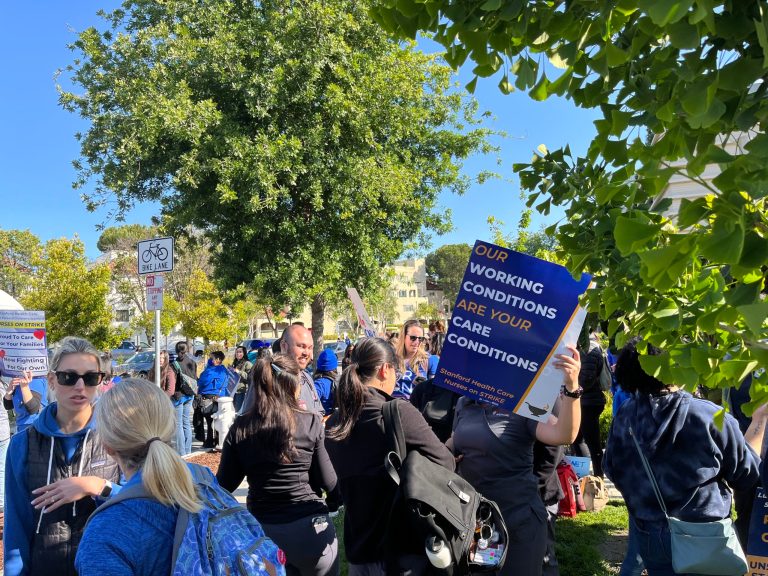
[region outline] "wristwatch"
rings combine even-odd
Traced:
[[[106,480],[103,488],[99,495],[102,498],[108,498],[111,494],[113,490],[113,485],[111,481],[107,480]]]
[[[567,390],[567,389],[564,385],[561,390],[562,395],[571,398],[577,399],[581,398],[584,390],[580,385],[576,390],[572,391]]]

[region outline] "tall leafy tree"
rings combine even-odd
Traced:
[[[41,246],[39,239],[28,230],[0,230],[0,288],[15,298],[21,296],[31,283],[34,273],[33,262],[40,252]]]
[[[516,166],[523,189],[529,193],[529,205],[546,214],[552,205],[564,206],[568,222],[558,226],[558,238],[569,267],[575,274],[585,270],[596,274],[597,286],[587,296],[590,309],[611,320],[609,329],[620,346],[627,336],[636,334],[666,351],[663,355],[642,357],[643,367],[665,382],[694,388],[697,384],[725,387],[734,385],[758,367],[768,367],[768,303],[762,300],[768,266],[768,219],[765,202],[768,179],[768,136],[764,127],[768,114],[768,4],[763,0],[557,0],[505,1],[495,0],[400,2],[375,0],[374,16],[383,27],[405,37],[414,37],[418,30],[429,30],[446,49],[446,60],[457,67],[472,59],[476,76],[466,87],[472,92],[479,77],[498,76],[501,91],[526,90],[535,101],[561,94],[581,107],[601,109],[594,136],[585,157],[575,157],[567,146],[551,151],[541,145],[533,162]],[[666,215],[671,202],[661,196],[675,174],[699,183],[707,194],[695,200],[682,200],[677,217]],[[765,371],[753,379],[752,402],[766,402],[768,394]],[[708,165],[719,165],[720,174],[711,181],[703,172]]]
[[[68,69],[78,92],[61,92],[61,105],[90,121],[90,128],[81,137],[80,184],[94,180],[96,192],[85,197],[89,209],[113,197],[122,211],[137,201],[161,200],[166,223],[176,231],[189,226],[201,231],[215,248],[212,257],[218,279],[225,289],[246,283],[269,301],[297,306],[311,302],[316,347],[323,335],[323,312],[327,301],[348,285],[364,290],[422,229],[445,230],[448,217],[434,208],[440,190],[464,191],[468,181],[460,175],[461,159],[486,147],[486,132],[475,125],[475,105],[451,87],[451,70],[433,58],[386,37],[368,16],[366,3],[349,0],[190,2],[179,0],[126,1],[123,8],[106,15],[106,30],[88,29],[73,44],[78,59]]]
[[[456,299],[464,273],[471,255],[472,247],[467,244],[448,244],[440,247],[425,257],[425,265],[427,274],[441,286],[447,300],[452,306]]]
[[[45,311],[48,340],[53,343],[70,334],[85,337],[98,347],[105,349],[116,346],[124,335],[111,327],[112,312],[106,301],[109,292],[110,272],[107,264],[89,265],[82,241],[76,238],[50,240],[39,255],[33,261],[35,271],[30,287],[21,297],[21,303],[28,309]]]

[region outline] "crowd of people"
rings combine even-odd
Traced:
[[[426,573],[425,543],[389,523],[398,488],[384,464],[392,445],[383,410],[391,402],[397,402],[405,447],[447,471],[455,472],[497,505],[509,535],[501,575],[529,576],[558,575],[552,505],[558,498],[555,466],[563,457],[563,448],[591,460],[593,475],[609,477],[624,496],[630,518],[628,551],[621,574],[628,576],[646,571],[651,576],[673,574],[667,514],[693,523],[730,518],[733,490],[749,494],[760,481],[761,452],[768,407],[757,408],[745,429],[727,413],[720,428],[713,421],[719,406],[654,378],[639,363],[641,340],[633,338],[614,358],[586,328],[578,345],[555,357],[554,366],[562,374],[559,397],[549,419],[540,423],[493,405],[462,396],[433,384],[446,334],[441,322],[425,328],[418,320],[408,320],[396,333],[350,342],[340,363],[332,349],[319,353],[312,376],[308,370],[314,357],[312,332],[298,323],[287,328],[274,346],[237,347],[228,369],[223,352],[213,351],[200,372],[185,343],[177,344],[175,361],[161,351],[159,372],[148,381],[130,378],[114,383],[105,357],[86,340],[72,336],[60,341],[46,378],[18,377],[10,380],[3,403],[16,414],[16,433],[11,436],[6,410],[0,411],[0,457],[4,457],[4,575],[131,575],[169,574],[173,564],[172,546],[178,513],[194,514],[202,508],[193,475],[183,457],[191,453],[194,436],[206,447],[221,446],[221,461],[214,481],[231,493],[247,481],[247,509],[284,553],[286,573],[291,575],[336,576],[344,559],[350,576]],[[212,422],[220,398],[231,394],[238,414],[224,438],[216,438]],[[599,420],[607,401],[606,387],[613,387],[616,410],[608,438],[601,438]],[[344,506],[343,559],[332,515]],[[666,511],[643,468],[642,458],[650,462]],[[141,486],[146,497],[116,500],[121,491]],[[113,498],[116,504],[93,513]],[[646,354],[662,352],[648,345]]]

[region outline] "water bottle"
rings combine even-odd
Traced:
[[[427,556],[431,564],[438,569],[444,569],[450,566],[452,561],[451,551],[443,540],[434,536],[430,536],[426,541],[426,545],[425,547]]]

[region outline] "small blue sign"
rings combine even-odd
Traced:
[[[565,343],[575,344],[586,314],[577,301],[590,285],[591,277],[585,273],[578,281],[562,266],[478,240],[474,246],[452,314],[436,377],[435,383],[475,399],[485,401],[537,420],[545,420],[553,407],[563,375],[551,365],[554,354],[565,352]]]

